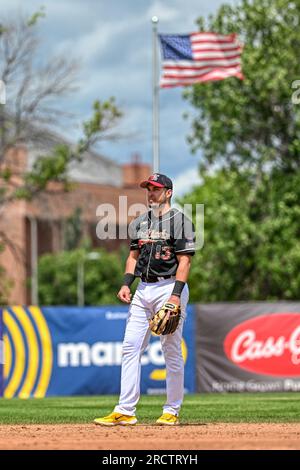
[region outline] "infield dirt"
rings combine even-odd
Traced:
[[[0,425],[0,449],[29,449],[33,450],[44,449],[62,449],[133,450],[167,450],[242,449],[300,449],[300,423],[260,423],[240,424],[220,423],[219,424],[184,425],[169,427],[152,426],[139,424],[135,426],[127,427],[118,426],[114,427],[103,427],[92,424],[26,425]]]

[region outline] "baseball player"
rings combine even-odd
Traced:
[[[155,423],[163,425],[174,425],[179,423],[178,418],[184,394],[184,364],[181,348],[183,322],[189,297],[189,292],[187,283],[191,262],[191,258],[195,252],[195,236],[193,223],[180,211],[171,207],[171,199],[173,191],[172,181],[166,175],[155,173],[139,185],[148,190],[147,195],[149,210],[134,220],[129,226],[130,244],[130,251],[126,265],[123,285],[117,295],[121,301],[130,304],[123,346],[121,381],[121,391],[118,404],[110,415],[93,420],[96,424],[105,425],[133,425],[137,423],[135,413],[140,393],[141,357],[149,342],[151,331],[149,327],[149,321],[153,314],[159,310],[165,302],[170,302],[181,307],[181,318],[175,333],[160,336],[166,365],[167,377],[166,381],[167,399],[163,409],[163,414]],[[131,301],[130,287],[136,277],[141,278],[134,296]]]

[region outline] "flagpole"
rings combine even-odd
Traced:
[[[159,93],[158,72],[157,49],[157,31],[158,17],[154,16],[152,18],[152,52],[153,56],[152,65],[152,82],[153,90],[152,113],[152,143],[153,165],[153,173],[159,172],[159,168],[160,164],[159,159]]]

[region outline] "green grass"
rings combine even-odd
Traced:
[[[225,422],[251,422],[255,423],[262,422],[300,422],[300,393],[268,393],[264,394],[220,394],[186,395],[180,418],[182,424],[195,424]],[[110,413],[117,401],[117,396],[89,396],[87,397],[67,397],[23,400],[19,399],[0,399],[0,424],[39,424],[46,423],[50,424],[63,423],[90,423],[94,418]],[[165,396],[142,396],[137,409],[137,416],[140,423],[151,424],[160,416]]]

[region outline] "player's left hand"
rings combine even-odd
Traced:
[[[180,298],[178,296],[172,295],[171,295],[168,301],[170,303],[172,303],[179,306],[180,304]]]

